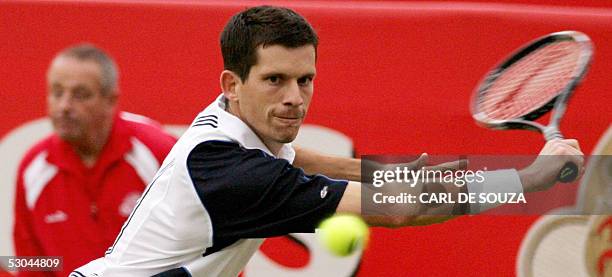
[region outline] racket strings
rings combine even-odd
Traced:
[[[522,117],[547,103],[561,92],[571,81],[577,68],[582,46],[572,41],[563,41],[543,46],[503,70],[486,91],[481,92],[478,104],[479,110],[485,113],[489,118],[502,120]]]
[[[568,62],[566,51],[558,45],[552,45],[546,49],[533,53],[523,60],[510,67],[508,71],[491,87],[490,92],[492,92],[489,99],[493,100],[488,105],[496,115],[496,117],[514,117],[519,116],[529,111],[529,107],[540,106],[558,91],[563,88],[561,84],[567,81],[558,78],[567,77],[571,70],[571,63]]]

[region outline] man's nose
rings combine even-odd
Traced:
[[[57,104],[58,108],[62,111],[68,111],[72,108],[73,102],[73,100],[70,94],[65,92],[57,99]]]
[[[287,89],[285,94],[284,95],[283,104],[288,105],[295,106],[299,106],[303,104],[304,102],[300,88],[299,84],[296,82],[291,82]]]

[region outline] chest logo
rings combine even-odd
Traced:
[[[119,214],[124,217],[128,217],[136,205],[141,194],[136,192],[131,192],[126,195],[121,204],[119,207]]]
[[[322,199],[325,198],[328,192],[328,186],[324,186],[320,193],[320,195]]]
[[[60,210],[58,210],[54,212],[46,215],[44,219],[44,222],[48,224],[50,224],[62,222],[66,221],[68,219],[68,215],[64,212]]]

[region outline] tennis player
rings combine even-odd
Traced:
[[[300,232],[312,232],[321,220],[337,212],[361,214],[361,184],[357,182],[359,175],[359,160],[330,158],[302,150],[296,151],[291,145],[306,115],[312,97],[318,39],[310,24],[301,16],[286,8],[259,6],[242,11],[231,18],[221,34],[221,48],[225,67],[220,76],[221,94],[195,118],[190,127],[173,148],[105,256],[74,271],[71,276],[237,276],[265,238]],[[488,184],[467,188],[493,191],[513,190],[518,192],[545,189],[553,184],[559,170],[569,158],[582,167],[582,154],[575,140],[556,140],[545,144],[541,155],[568,155],[550,162],[538,159],[524,171],[508,170],[490,173]],[[416,217],[415,213],[401,216],[365,218],[372,225],[401,226],[431,222],[429,217]],[[341,179],[332,179],[322,175],[308,175],[304,172],[324,173]],[[531,179],[527,173],[537,171],[542,172]]]

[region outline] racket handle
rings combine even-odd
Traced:
[[[560,131],[556,126],[549,126],[549,127],[544,128],[542,132],[544,136],[546,141],[549,141],[555,139],[564,139],[564,137]]]
[[[559,181],[563,183],[570,183],[574,181],[577,177],[579,172],[578,168],[576,164],[572,162],[567,162],[563,167],[559,173],[558,180]]]
[[[559,173],[558,177],[558,181],[564,183],[570,183],[576,180],[579,172],[578,168],[576,164],[572,162],[566,162],[563,167]],[[543,132],[547,141],[554,139],[564,139],[564,137],[561,133],[556,126],[551,126],[543,130]]]

